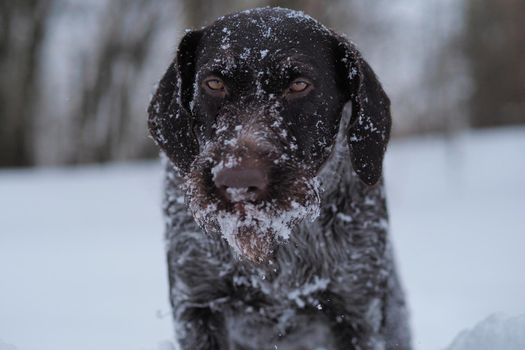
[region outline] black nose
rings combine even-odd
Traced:
[[[255,167],[241,167],[229,168],[224,168],[215,174],[214,179],[215,186],[218,188],[219,192],[231,202],[250,201],[254,201],[261,200],[266,194],[268,186],[268,178],[267,174],[263,169]]]

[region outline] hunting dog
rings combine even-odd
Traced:
[[[177,337],[181,349],[195,350],[226,349],[277,349],[282,350],[319,349],[410,349],[405,302],[395,269],[389,237],[382,174],[382,163],[391,127],[389,100],[372,70],[352,43],[303,13],[280,8],[261,8],[228,15],[201,29],[187,32],[181,40],[174,60],[161,80],[148,109],[150,133],[165,155],[166,173],[164,207],[167,229],[166,238],[171,302]],[[346,113],[346,104],[351,105],[351,113]]]

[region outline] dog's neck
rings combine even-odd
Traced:
[[[375,186],[371,187],[365,185],[359,178],[353,169],[350,159],[350,151],[347,139],[347,130],[351,117],[350,106],[347,106],[343,111],[338,133],[330,156],[320,169],[317,177],[321,185],[321,211],[328,209],[327,206],[331,207],[336,202],[343,200],[350,200],[350,194],[355,194],[356,186],[360,188],[358,192],[360,192],[383,187],[381,182]],[[334,203],[334,197],[338,198]]]

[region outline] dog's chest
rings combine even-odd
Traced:
[[[232,343],[238,344],[241,348],[266,349],[269,341],[278,349],[302,349],[307,348],[333,350],[331,343],[333,338],[326,316],[323,312],[319,295],[327,289],[330,280],[317,277],[312,282],[297,286],[292,284],[279,276],[272,281],[263,275],[237,275],[232,279],[237,289],[238,298],[225,307],[224,314],[229,336]]]
[[[315,267],[306,262],[300,265],[291,258],[296,252],[284,252],[287,258],[278,257],[270,264],[262,268],[249,267],[241,264],[230,274],[232,289],[229,293],[231,297],[229,302],[225,303],[223,311],[229,334],[233,342],[237,343],[242,347],[258,349],[258,344],[266,344],[269,339],[279,349],[296,349],[309,348],[313,344],[319,344],[316,348],[329,349],[331,334],[326,317],[323,312],[322,299],[321,295],[330,289],[330,278],[314,273]]]

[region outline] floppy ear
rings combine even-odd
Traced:
[[[347,139],[350,149],[352,163],[354,170],[363,182],[369,185],[374,185],[380,180],[382,173],[382,164],[390,134],[391,124],[390,101],[370,66],[362,57],[358,50],[345,37],[337,36],[338,42],[338,55],[337,60],[343,71],[343,75],[347,80],[345,86],[348,90],[350,99],[352,103],[352,114],[347,133]]]
[[[195,69],[196,49],[202,35],[201,31],[189,31],[182,39],[179,45],[175,59],[170,65],[161,80],[148,108],[148,125],[150,133],[156,143],[182,173],[187,173],[192,162],[198,151],[198,142],[192,131],[193,121],[189,106],[193,95]]]

